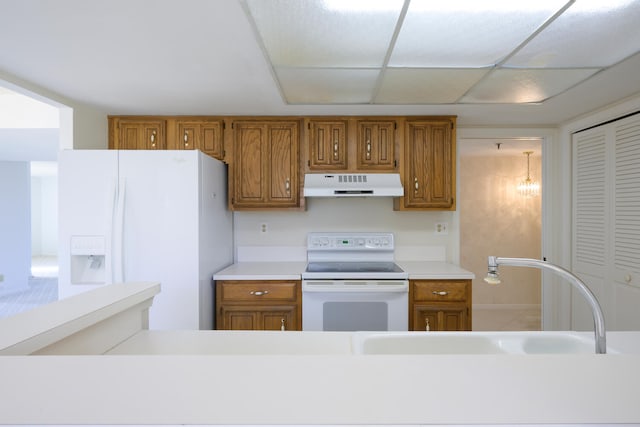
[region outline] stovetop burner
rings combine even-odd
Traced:
[[[308,233],[307,256],[308,262],[306,271],[302,275],[302,279],[342,280],[356,279],[388,280],[405,279],[409,276],[403,269],[394,262],[394,238],[393,233],[383,232],[349,232],[331,233]]]
[[[361,273],[365,272],[372,273],[402,273],[403,271],[398,265],[392,262],[309,262],[306,271],[310,273]]]

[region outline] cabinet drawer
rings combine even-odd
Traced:
[[[297,284],[295,281],[289,282],[282,282],[280,281],[271,283],[238,281],[239,282],[227,282],[217,283],[221,288],[221,302],[245,302],[258,303],[261,301],[290,301],[295,302],[297,299]]]
[[[426,281],[424,282],[414,282],[414,301],[466,301],[467,297],[467,291],[468,281]]]

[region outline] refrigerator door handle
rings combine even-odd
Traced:
[[[124,240],[124,216],[126,193],[126,182],[124,179],[120,182],[115,210],[114,228],[113,237],[114,244],[112,249],[113,259],[114,283],[119,283],[124,282],[124,264],[123,260],[124,254],[123,246]]]
[[[109,269],[107,273],[109,273],[110,283],[115,283],[114,252],[115,243],[114,238],[115,234],[114,232],[116,225],[115,223],[116,211],[118,204],[118,183],[116,178],[111,185],[108,201],[109,210],[108,223],[108,234],[107,238],[108,246],[108,258],[107,265]]]

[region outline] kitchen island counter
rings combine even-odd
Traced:
[[[3,407],[0,422],[10,424],[187,424],[266,425],[357,424],[396,425],[455,424],[640,423],[640,409],[634,396],[640,378],[640,354],[580,354],[510,355],[498,354],[466,355],[373,355],[341,354],[232,354],[200,354],[194,340],[187,348],[153,354],[136,351],[116,355],[74,356],[0,356],[0,374],[9,386],[0,390]],[[228,332],[214,332],[205,339],[210,344],[228,342]],[[305,332],[285,332],[293,341],[312,336]],[[638,343],[639,332],[626,334],[625,340]],[[246,333],[245,340],[260,339],[262,332]],[[327,335],[327,341],[344,342],[344,336]],[[164,337],[175,343],[180,332],[167,333]],[[198,337],[190,333],[191,337],[178,338],[184,343]]]
[[[148,301],[159,290],[157,284],[113,285],[67,302],[59,301],[3,322],[5,343],[13,355],[0,356],[0,376],[9,387],[0,387],[1,424],[51,424],[206,425],[223,424],[232,425],[392,424],[414,425],[437,424],[503,424],[640,423],[640,411],[635,394],[640,378],[640,332],[610,332],[607,337],[610,346],[623,354],[359,354],[351,338],[358,333],[211,331],[147,331],[139,320],[147,318]],[[69,343],[64,348],[38,339],[48,357],[17,353],[17,345],[30,337],[9,335],[16,328],[26,331],[38,318],[47,336]],[[137,333],[95,335],[95,327],[130,310],[130,306],[140,306],[138,312],[126,319],[138,328]],[[70,329],[67,321],[62,322],[57,312],[66,307],[65,316],[79,327]],[[122,330],[122,323],[113,323],[110,331]],[[101,345],[89,347],[84,343],[98,340]],[[138,304],[142,290],[146,304]],[[92,353],[97,347],[110,350]],[[546,332],[531,332],[544,338]],[[84,338],[69,342],[68,337]]]

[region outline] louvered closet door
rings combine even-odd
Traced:
[[[597,128],[575,134],[573,138],[574,164],[573,197],[573,269],[599,277],[604,277],[607,257],[607,238],[608,210],[606,138],[605,129]]]
[[[613,254],[615,271],[613,280],[640,287],[640,117],[634,116],[619,123],[615,128],[615,160],[614,189],[614,228],[613,232],[614,244]]]
[[[609,318],[610,287],[608,283],[607,274],[609,262],[609,232],[611,197],[608,175],[607,132],[604,126],[573,134],[573,245],[572,270],[580,277],[596,296],[607,318]],[[590,308],[584,299],[576,290],[572,289],[571,314],[571,328],[578,330],[591,330],[593,326],[593,318]]]

